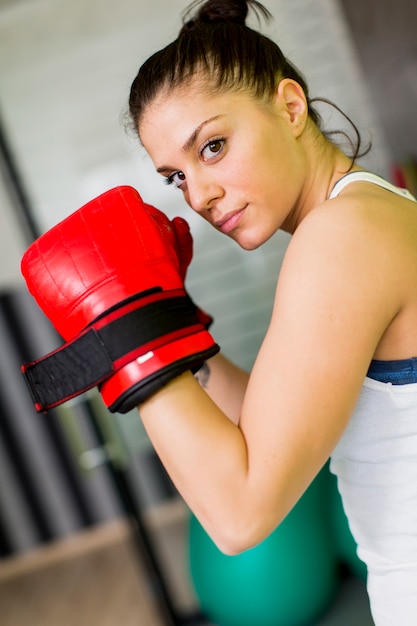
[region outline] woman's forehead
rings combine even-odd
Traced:
[[[220,109],[226,110],[249,103],[254,104],[255,100],[252,93],[245,89],[215,89],[212,82],[201,77],[197,77],[174,87],[167,85],[159,91],[151,101],[146,105],[139,122],[139,131],[141,135],[146,127],[157,120],[173,118],[177,116],[191,116],[195,122],[199,123],[206,116],[211,116],[221,113]],[[219,108],[216,114],[212,112]]]

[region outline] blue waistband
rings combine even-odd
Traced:
[[[395,385],[399,385],[415,383],[417,382],[417,357],[413,357],[409,359],[388,361],[372,360],[367,375],[368,377],[381,382],[391,383]]]

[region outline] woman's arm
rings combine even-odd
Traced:
[[[249,378],[249,374],[234,364],[221,353],[215,356],[206,362],[199,371],[195,374],[195,378],[224,414],[236,424],[238,424],[241,412],[241,409]]]
[[[376,233],[372,220],[366,221],[355,215],[355,209],[337,201],[331,207],[306,218],[289,245],[281,272],[270,326],[250,376],[243,402],[239,424],[234,424],[189,373],[175,379],[141,406],[140,413],[151,440],[178,489],[219,547],[227,553],[236,553],[259,542],[280,523],[308,486],[328,458],[346,426],[358,397],[369,363],[381,337],[398,311],[397,270],[387,250],[390,233]],[[227,396],[227,378],[221,396]]]

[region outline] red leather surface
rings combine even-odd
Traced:
[[[22,260],[21,268],[29,290],[41,308],[59,333],[67,340],[72,338],[94,319],[115,304],[138,292],[158,286],[165,290],[183,288],[184,260],[180,262],[177,255],[177,238],[172,223],[163,213],[144,203],[136,190],[125,185],[108,191],[85,205],[44,234],[28,248]],[[188,225],[182,220],[183,239],[187,239]]]

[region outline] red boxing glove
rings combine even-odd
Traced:
[[[42,236],[29,247],[22,259],[22,273],[32,294],[40,307],[67,343],[39,360],[23,365],[22,369],[38,411],[47,410],[98,385],[104,401],[111,411],[125,413],[142,402],[171,379],[188,370],[196,371],[209,358],[218,352],[219,348],[206,329],[211,318],[198,310],[185,292],[183,282],[192,254],[192,240],[187,223],[179,218],[170,221],[163,213],[144,203],[132,187],[118,187],[107,192],[85,205]]]

